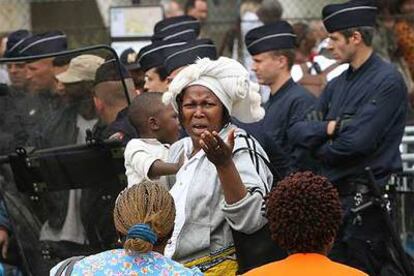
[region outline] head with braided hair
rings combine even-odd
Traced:
[[[172,233],[175,217],[175,209],[174,200],[167,190],[157,183],[145,181],[127,189],[120,193],[116,202],[114,210],[114,221],[116,229],[121,235],[126,237],[125,241],[123,245],[125,250],[129,252],[134,252],[145,253],[153,250],[162,253],[165,246]],[[140,229],[136,229],[144,226],[146,233],[140,233]],[[151,233],[150,238],[146,238],[149,231]],[[154,239],[151,238],[153,235]]]
[[[309,171],[295,173],[281,180],[269,195],[267,205],[267,213],[272,239],[281,247],[288,251],[289,254],[298,253],[320,253],[327,254],[334,240],[342,219],[342,212],[341,205],[337,191],[331,183],[324,177],[316,175]]]

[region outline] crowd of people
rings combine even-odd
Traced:
[[[209,14],[207,0],[194,0],[181,7],[178,1],[163,1],[166,17],[155,25],[151,43],[136,52],[130,48],[120,55],[120,62],[111,54],[95,51],[52,56],[67,50],[67,36],[59,31],[40,33],[18,30],[8,35],[4,53],[10,84],[1,87],[0,104],[0,153],[8,154],[18,147],[46,149],[95,141],[115,141],[124,147],[125,190],[121,182],[113,184],[113,197],[102,187],[43,193],[34,210],[39,211],[38,228],[29,229],[37,238],[39,255],[29,257],[42,263],[50,275],[374,275],[409,275],[391,242],[385,219],[378,206],[355,211],[373,197],[366,168],[370,168],[377,185],[382,189],[393,174],[401,171],[402,165],[399,148],[407,121],[413,77],[411,41],[406,41],[414,32],[414,26],[408,17],[394,18],[390,13],[391,1],[355,0],[323,6],[322,21],[310,25],[282,20],[283,6],[276,0],[248,0],[242,2],[239,35],[233,35],[233,45],[240,44],[240,51],[232,52],[232,58],[221,56],[221,50],[203,33],[203,23]],[[0,241],[3,263],[10,263],[7,253],[12,240],[18,238],[16,221],[8,217],[5,204],[0,202]],[[414,12],[413,0],[399,0],[395,7],[407,14]],[[376,27],[385,32],[396,30],[396,37],[376,36]],[[403,55],[397,55],[394,48],[376,49],[379,45],[395,43]],[[0,170],[5,181],[8,168],[4,165]],[[9,267],[13,276],[21,273],[16,267]],[[24,261],[10,262],[24,269]],[[44,259],[45,244],[49,257]],[[3,191],[3,197],[8,198],[8,191]]]

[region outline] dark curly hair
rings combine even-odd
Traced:
[[[272,238],[278,245],[290,253],[318,253],[323,252],[327,245],[333,241],[340,225],[342,218],[342,212],[341,205],[337,191],[331,183],[324,177],[316,175],[308,171],[306,172],[299,172],[292,174],[280,181],[270,193],[268,197],[267,206],[267,215]]]

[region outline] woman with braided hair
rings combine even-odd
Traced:
[[[121,191],[116,201],[114,211],[114,219],[115,227],[119,234],[123,245],[123,249],[116,249],[85,257],[74,257],[60,263],[51,270],[50,275],[162,275],[189,275],[204,275],[197,269],[189,269],[162,255],[165,247],[173,231],[175,215],[175,207],[173,198],[160,184],[146,181]]]
[[[270,276],[300,276],[304,275],[311,276],[362,276],[366,274],[356,269],[329,260],[326,256],[333,245],[334,240],[342,220],[342,211],[338,193],[332,184],[324,177],[316,175],[309,171],[292,174],[279,182],[269,194],[267,205],[267,216],[273,241],[288,252],[289,256],[283,260],[271,263],[255,269],[245,274],[247,276],[263,275]]]

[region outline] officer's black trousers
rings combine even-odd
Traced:
[[[332,260],[354,267],[363,271],[372,276],[387,275],[384,271],[394,264],[389,253],[390,240],[390,236],[380,209],[377,206],[368,208],[358,214],[354,214],[350,211],[355,205],[354,196],[341,196],[341,199],[344,212],[344,217],[343,222],[337,235],[335,243],[329,255]]]

